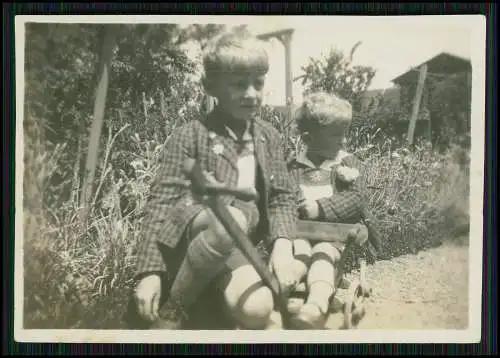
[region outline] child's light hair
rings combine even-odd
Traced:
[[[267,74],[269,67],[269,58],[264,42],[255,37],[247,31],[239,29],[227,32],[213,39],[208,45],[203,56],[204,76],[206,80],[211,80],[221,74],[226,73],[235,73],[256,72],[263,75]]]
[[[339,126],[339,131],[344,132],[352,121],[352,106],[347,100],[343,99],[336,95],[324,92],[314,92],[305,96],[302,105],[295,111],[295,119],[299,131],[304,132],[319,130],[323,127],[328,126]]]

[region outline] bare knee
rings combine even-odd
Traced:
[[[194,220],[191,227],[191,234],[194,239],[202,232],[207,232],[207,234],[203,236],[204,244],[210,248],[220,252],[228,252],[233,248],[234,242],[232,238],[211,210],[208,209],[201,212]],[[247,230],[247,221],[243,213],[238,209],[229,206],[228,208],[238,225],[245,231]]]
[[[274,302],[272,292],[262,282],[259,276],[253,267],[249,265],[245,265],[233,271],[230,276],[229,281],[225,283],[224,295],[228,308],[237,321],[239,321],[245,328],[252,329],[262,329],[266,326],[274,307]]]
[[[262,329],[266,327],[274,307],[273,296],[271,291],[266,286],[262,286],[253,292],[237,306],[235,314],[241,324],[250,329]]]
[[[330,261],[334,264],[340,259],[340,252],[332,245],[329,243],[323,242],[315,245],[312,249],[312,253],[313,257],[315,257],[319,259],[321,257]]]
[[[238,209],[231,206],[228,206],[227,208],[236,222],[243,231],[247,233],[248,225],[247,220],[245,216],[242,211]],[[219,220],[213,214],[213,220],[210,221],[210,228],[215,232],[217,236],[222,237],[227,237],[229,236],[227,231]]]

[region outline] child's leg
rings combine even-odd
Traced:
[[[267,328],[270,321],[270,317],[274,307],[274,301],[272,292],[262,281],[258,273],[248,262],[239,250],[235,250],[228,261],[228,273],[222,277],[219,284],[226,306],[230,314],[242,329],[258,330]]]
[[[311,245],[308,240],[301,239],[297,239],[293,241],[293,246],[295,262],[295,270],[297,274],[297,284],[301,281],[306,274],[311,261],[312,249]]]
[[[206,286],[224,269],[226,261],[234,248],[233,240],[224,229],[214,216],[209,213],[200,220],[196,220],[194,225],[191,228],[190,233],[193,238],[188,247],[185,258],[182,262],[176,277],[172,285],[168,302],[171,305],[180,309],[186,309],[195,301]],[[233,207],[229,207],[230,212],[241,227],[246,231],[247,229],[247,220],[241,211]]]
[[[335,292],[335,263],[339,260],[340,255],[337,249],[329,243],[318,243],[312,249],[311,265],[307,277],[307,282],[309,294],[305,303],[301,308],[299,312],[293,319],[294,324],[299,328],[309,329],[322,328],[326,320],[331,298]]]
[[[340,258],[340,253],[332,244],[324,242],[326,243],[317,243],[312,250],[312,263],[308,273],[307,279],[309,294],[307,302],[315,304],[320,308],[322,312],[327,312],[330,299],[335,292],[335,266]]]
[[[239,249],[234,247],[226,261],[224,271],[217,283],[218,288],[222,295],[226,308],[239,326],[244,329],[265,329],[268,325],[274,307],[273,296],[271,291],[262,281],[258,273]],[[259,218],[259,213],[255,205],[237,201],[232,204],[240,209],[244,214],[247,219],[247,231],[253,232],[257,225]]]

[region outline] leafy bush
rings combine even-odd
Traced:
[[[458,145],[466,150],[470,149],[471,121],[471,82],[470,73],[459,73],[433,84],[433,94],[430,106],[430,110],[433,116],[434,125],[437,129],[435,135],[434,141],[439,145],[439,149],[445,150],[451,146]]]

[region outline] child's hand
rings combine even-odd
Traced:
[[[305,201],[299,208],[299,215],[301,219],[309,219],[313,220],[318,218],[320,209],[319,208],[319,204],[314,200],[310,201]]]
[[[137,303],[138,307],[139,314],[144,318],[148,320],[153,321],[158,318],[158,313],[161,290],[161,280],[159,276],[155,274],[153,274],[145,277],[139,282],[136,288],[134,293],[134,297]]]
[[[356,245],[361,246],[362,246],[367,242],[369,237],[369,233],[367,227],[364,225],[357,223],[354,227],[354,228],[349,231],[348,237],[353,239]]]
[[[280,290],[283,292],[287,292],[293,288],[297,283],[297,276],[295,272],[294,260],[292,244],[289,240],[283,239],[278,239],[275,243],[270,257],[269,268],[271,272],[276,276],[280,286]]]

